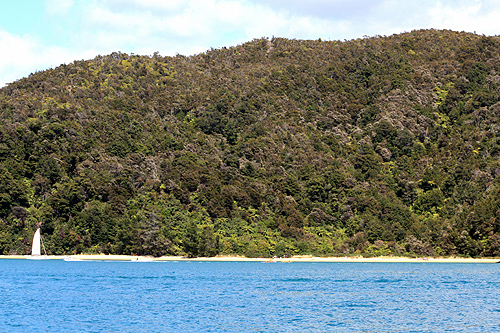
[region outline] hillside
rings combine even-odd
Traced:
[[[379,36],[348,41],[315,41],[263,38],[233,47],[212,50],[190,57],[139,56],[116,53],[39,72],[0,89],[0,254],[28,253],[35,226],[41,226],[46,248],[51,254],[96,253],[207,256],[222,254],[257,256],[302,254],[435,255],[499,256],[500,248],[500,38],[453,31],[421,30],[390,36]]]

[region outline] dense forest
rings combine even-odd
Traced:
[[[500,38],[445,30],[421,30],[395,35],[336,41],[264,38],[187,57],[180,55],[173,57],[129,55],[119,52],[38,72],[0,89],[0,254],[29,254],[32,234],[39,226],[49,254],[105,253],[118,254],[208,256],[237,254],[246,256],[321,255],[500,256]]]

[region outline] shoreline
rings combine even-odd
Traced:
[[[41,256],[47,259],[54,260],[77,261],[126,261],[149,262],[188,261],[227,262],[245,262],[288,263],[308,263],[312,262],[323,263],[500,263],[500,258],[456,258],[452,257],[448,258],[440,257],[418,258],[402,257],[375,257],[371,258],[357,257],[327,257],[305,256],[298,256],[287,258],[249,258],[237,256],[196,257],[192,258],[177,256],[168,256],[155,258],[148,256],[116,255],[92,255],[81,254],[77,255],[55,255]],[[0,255],[0,259],[30,259],[31,255]]]

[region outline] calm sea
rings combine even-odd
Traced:
[[[60,260],[31,261],[27,260],[0,260],[0,332],[500,332],[500,264],[378,263],[279,263],[233,262],[67,262]]]

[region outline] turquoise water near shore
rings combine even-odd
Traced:
[[[0,260],[0,332],[491,332],[500,331],[500,264],[383,263],[271,263],[249,262],[125,262],[40,260]]]

